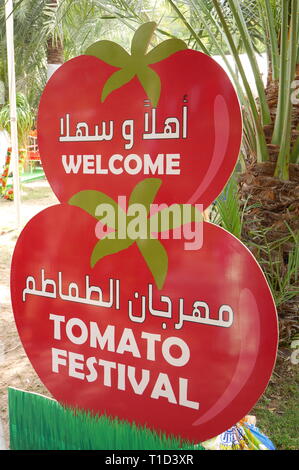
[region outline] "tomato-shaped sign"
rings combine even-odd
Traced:
[[[16,323],[25,349],[40,378],[56,399],[64,404],[101,414],[103,413],[199,442],[219,434],[241,419],[250,410],[266,387],[275,359],[277,340],[277,325],[275,308],[271,294],[263,274],[251,253],[234,237],[222,229],[209,223],[204,223],[202,248],[196,251],[184,250],[182,240],[161,240],[168,257],[168,273],[162,289],[158,289],[136,241],[127,248],[103,258],[91,269],[90,256],[98,242],[95,233],[95,219],[80,208],[62,204],[46,209],[31,220],[18,240],[12,263],[12,297]]]
[[[133,39],[131,56],[118,45],[108,41],[100,41],[89,48],[86,53],[67,62],[56,71],[47,84],[41,98],[38,116],[38,143],[44,170],[51,185],[59,200],[64,203],[77,192],[84,189],[101,190],[113,197],[120,194],[128,195],[137,182],[146,177],[157,177],[163,180],[158,202],[169,203],[201,203],[206,208],[221,192],[236,163],[240,147],[242,128],[240,108],[234,88],[224,70],[211,57],[196,51],[187,49],[183,41],[172,39],[165,41],[146,54],[146,48],[153,30],[153,24],[149,23],[140,28]]]
[[[148,22],[135,33],[130,54],[110,41],[100,41],[89,48],[86,54],[64,64],[50,79],[41,98],[38,119],[39,146],[46,175],[61,203],[41,212],[29,222],[19,237],[12,260],[11,285],[13,309],[18,330],[25,349],[40,378],[55,398],[65,405],[115,417],[195,441],[203,441],[225,431],[248,413],[266,387],[275,361],[277,342],[277,320],[274,302],[263,273],[252,255],[240,241],[221,228],[202,221],[200,212],[212,202],[222,190],[235,165],[240,145],[242,128],[239,104],[234,90],[224,71],[209,57],[187,48],[181,40],[171,39],[146,52],[154,26]]]

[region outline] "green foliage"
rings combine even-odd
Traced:
[[[129,199],[128,210],[129,215],[120,227],[116,224],[119,217],[119,213],[125,215],[122,208],[108,196],[101,192],[89,190],[85,191],[81,191],[70,198],[69,203],[84,210],[89,214],[102,221],[103,224],[116,230],[107,234],[97,242],[91,255],[90,262],[92,268],[97,262],[105,257],[119,252],[128,248],[136,242],[139,249],[149,269],[153,276],[158,289],[162,289],[165,281],[168,269],[168,256],[166,251],[160,241],[152,237],[151,230],[151,221],[154,221],[155,232],[167,231],[179,227],[183,224],[199,221],[203,218],[194,206],[186,205],[188,212],[184,213],[184,205],[174,205],[179,212],[178,217],[170,217],[173,209],[173,205],[150,216],[150,208],[161,185],[161,180],[156,178],[147,178],[142,180],[133,188]],[[144,226],[142,230],[135,231],[135,223],[138,227],[141,221],[137,221],[140,208],[145,210],[143,217]],[[129,228],[133,222],[133,235]],[[112,213],[108,214],[107,203]],[[103,210],[101,213],[101,205]]]
[[[21,93],[17,93],[16,98],[17,117],[17,121],[18,137],[20,145],[25,148],[27,140],[28,135],[33,125],[34,121],[34,117],[32,111],[28,102],[25,96]],[[5,129],[10,134],[10,108],[9,104],[5,104],[0,111],[0,128]]]
[[[250,246],[255,248],[256,256],[262,267],[272,291],[276,306],[278,308],[286,302],[290,301],[299,295],[298,278],[299,280],[299,234],[295,234],[289,227],[289,235],[281,238],[270,243],[267,239],[266,235],[268,230],[262,232],[256,232],[252,233],[252,241],[250,241]],[[284,254],[285,246],[289,243],[293,248],[287,253],[287,260],[282,261]],[[263,242],[257,244],[253,241],[256,235],[262,238]]]
[[[84,53],[85,49],[99,38],[116,39],[119,43],[127,45],[130,38],[130,28],[125,26],[120,27],[120,20],[114,15],[109,18],[98,1],[92,0],[60,0],[55,7],[47,0],[18,0],[14,5],[14,41],[17,90],[23,93],[27,98],[31,106],[37,111],[40,97],[47,80],[47,51],[48,39],[55,45],[59,39],[63,45],[65,60]],[[6,84],[6,95],[8,94],[6,54],[5,1],[0,3],[0,79]]]
[[[161,90],[161,82],[158,74],[147,65],[161,61],[180,50],[186,49],[186,45],[183,41],[176,39],[170,39],[158,45],[147,54],[147,49],[157,26],[155,22],[147,22],[138,28],[133,37],[131,45],[131,56],[119,45],[111,41],[98,41],[87,49],[86,54],[95,56],[107,63],[121,69],[114,72],[107,80],[102,91],[101,101],[103,102],[109,94],[115,90],[120,88],[136,76],[144,89],[153,106],[157,108]]]
[[[274,298],[277,309],[286,302],[293,301],[299,294],[298,280],[299,278],[299,234],[294,233],[289,227],[288,235],[269,243],[267,237],[267,233],[271,228],[260,230],[251,230],[250,235],[250,240],[244,240],[242,236],[243,222],[247,210],[253,209],[253,205],[245,204],[241,209],[238,193],[238,188],[236,177],[232,176],[221,195],[217,199],[211,211],[211,222],[219,225],[234,235],[246,244],[249,249],[252,250],[266,277]],[[291,247],[286,259],[284,260],[286,244]]]
[[[194,449],[194,444],[174,437],[168,437],[162,433],[157,433],[146,428],[117,419],[113,419],[106,415],[96,416],[77,410],[63,407],[53,400],[40,395],[9,388],[10,445],[12,450],[149,450],[163,450]],[[200,445],[196,445],[197,449],[204,450]]]
[[[289,164],[291,160],[294,164],[298,156],[295,151],[298,147],[298,141],[293,143],[292,135],[294,131],[292,124],[291,84],[295,77],[296,66],[299,58],[299,5],[298,0],[257,0],[251,1],[221,0],[189,0],[184,3],[173,0],[167,0],[177,17],[184,25],[193,39],[193,45],[200,50],[221,56],[234,82],[242,105],[247,149],[246,155],[255,155],[258,161],[268,161],[270,157],[268,137],[264,127],[274,124],[272,143],[280,146],[275,176],[286,181],[289,177]],[[278,108],[275,116],[271,115],[266,93],[256,59],[256,50],[265,50],[268,58],[268,63],[273,69],[273,80],[278,80],[279,96]],[[258,96],[256,100],[248,79],[248,72],[239,58],[242,51],[246,52],[254,78]],[[192,11],[190,19],[186,12],[186,2]],[[229,63],[227,53],[233,58],[234,66]]]
[[[243,215],[241,212],[238,196],[238,189],[237,182],[235,176],[232,176],[226,186],[221,195],[217,199],[214,206],[212,213],[212,219],[213,223],[219,225],[231,233],[235,236],[240,239],[241,238]]]
[[[41,14],[43,6],[46,2],[45,0],[23,0],[15,5],[14,14],[14,36],[15,56],[16,82],[17,90],[26,96],[31,105],[37,106],[40,94],[46,82],[46,67],[45,48],[37,39],[37,34],[41,34],[41,23],[42,21]],[[0,7],[0,69],[3,69],[4,82],[6,86],[6,94],[8,98],[7,70],[6,57],[6,35],[5,12],[4,7],[6,2],[1,2]]]

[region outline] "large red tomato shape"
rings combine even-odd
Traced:
[[[248,413],[266,387],[274,365],[277,343],[277,321],[274,303],[262,271],[249,251],[234,237],[219,227],[204,222],[204,245],[199,251],[184,251],[183,240],[162,240],[169,257],[168,273],[163,289],[158,291],[136,243],[118,253],[104,257],[91,270],[90,256],[97,239],[95,235],[95,219],[79,208],[61,204],[42,211],[29,222],[19,237],[13,257],[11,280],[12,301],[17,327],[26,352],[39,376],[54,397],[61,403],[96,413],[103,413],[196,441],[203,441],[225,431]],[[198,302],[198,311],[194,311],[194,302]],[[93,304],[87,300],[102,301]]]
[[[94,56],[82,55],[67,62],[56,71],[47,84],[41,98],[38,116],[38,144],[45,173],[56,195],[61,202],[65,202],[78,191],[90,189],[102,191],[114,198],[119,195],[127,196],[138,182],[148,176],[161,178],[163,182],[157,203],[200,203],[206,207],[219,195],[232,172],[236,163],[240,147],[242,128],[240,108],[234,88],[224,70],[210,57],[194,50],[182,50],[161,61],[149,66],[160,76],[161,92],[157,107],[153,108],[137,77],[115,90],[101,103],[101,93],[106,82],[117,69]]]

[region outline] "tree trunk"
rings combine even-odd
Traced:
[[[57,64],[61,65],[64,61],[64,53],[62,41],[58,38],[55,43],[53,42],[52,38],[51,38],[47,40],[47,63],[50,64]]]
[[[51,76],[60,65],[64,63],[64,52],[62,39],[58,37],[58,38],[54,39],[53,37],[49,37],[47,41],[47,78],[49,79]],[[50,0],[50,6],[55,10],[58,6],[58,0]]]
[[[299,235],[299,164],[290,164],[290,176],[288,181],[283,181],[273,176],[280,147],[271,144],[274,125],[270,124],[264,128],[268,148],[270,155],[270,161],[262,163],[252,162],[248,165],[245,172],[240,177],[239,186],[241,205],[245,210],[242,238],[256,256],[264,271],[271,281],[272,288],[279,293],[285,288],[284,295],[277,303],[277,307],[279,319],[280,343],[289,343],[291,339],[299,330],[299,295],[294,294],[299,292],[298,273],[292,273],[288,285],[282,286],[281,282],[286,279],[290,258],[295,252],[295,240],[291,236],[290,230]],[[278,95],[278,83],[270,80],[266,91],[272,119],[274,124],[277,109]],[[299,120],[299,105],[293,105],[292,118],[292,141],[296,139]]]

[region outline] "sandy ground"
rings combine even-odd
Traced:
[[[48,396],[49,394],[41,382],[31,365],[21,344],[16,328],[12,311],[10,296],[10,268],[11,260],[15,244],[22,228],[33,216],[45,208],[58,202],[55,196],[46,181],[41,180],[25,185],[22,189],[21,220],[21,225],[19,229],[16,229],[16,214],[13,202],[7,201],[0,199],[0,417],[4,433],[5,448],[9,448],[9,423],[8,414],[7,391],[8,387],[12,387],[44,394]],[[42,197],[38,197],[41,193]]]

